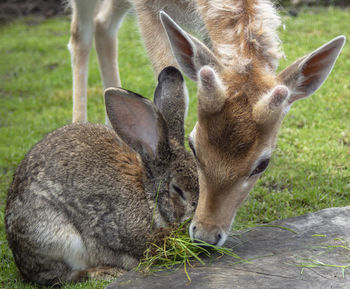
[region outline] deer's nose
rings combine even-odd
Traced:
[[[212,245],[218,246],[222,246],[226,240],[227,236],[226,234],[220,227],[216,226],[207,226],[193,220],[189,228],[189,233],[191,238],[193,242],[198,242],[202,241]]]

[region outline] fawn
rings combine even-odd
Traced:
[[[144,0],[107,0],[100,2],[93,0],[71,0],[73,14],[69,47],[72,57],[74,86],[73,93],[73,122],[86,120],[86,96],[88,55],[94,35],[104,88],[121,85],[118,72],[116,39],[118,30],[125,14],[131,7],[135,9],[142,37],[156,75],[164,67],[170,65],[179,67],[191,79],[198,83],[198,121],[190,136],[190,145],[197,160],[200,190],[199,200],[195,215],[190,227],[190,234],[193,239],[200,239],[216,245],[224,244],[238,208],[267,166],[276,143],[277,135],[284,116],[295,101],[309,96],[315,92],[327,78],[345,42],[345,36],[339,36],[307,55],[297,60],[280,73],[276,74],[279,59],[283,56],[277,30],[280,24],[280,19],[272,3],[268,0]],[[202,35],[203,42],[183,30],[177,23],[188,30],[197,32]]]

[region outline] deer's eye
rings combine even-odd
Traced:
[[[173,184],[172,183],[172,187],[175,192],[178,193],[180,197],[184,200],[186,200],[185,196],[182,190],[177,186]]]
[[[265,171],[269,163],[270,159],[265,159],[261,161],[251,174],[250,177],[254,175],[259,174]]]

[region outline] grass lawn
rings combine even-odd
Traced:
[[[350,205],[349,195],[350,191],[350,46],[347,42],[330,77],[319,91],[309,99],[296,102],[285,119],[280,134],[276,150],[269,168],[256,185],[237,215],[234,229],[240,229],[278,219],[295,216],[329,207]],[[36,288],[22,282],[7,245],[3,222],[6,199],[6,193],[16,167],[28,150],[48,132],[71,122],[71,79],[70,56],[66,46],[69,38],[69,17],[62,17],[43,21],[37,18],[27,18],[0,26],[0,288]],[[280,31],[287,59],[280,62],[281,70],[299,57],[313,50],[338,35],[349,33],[350,11],[330,8],[319,10],[306,10],[296,18],[284,18],[285,30]],[[134,91],[148,97],[152,97],[156,82],[138,34],[134,18],[128,16],[120,32],[120,65],[121,77],[124,88]],[[88,117],[91,122],[104,122],[102,88],[94,50],[91,54],[89,81]],[[186,124],[186,133],[190,132],[196,120],[196,88],[193,82],[187,81],[191,97],[189,115]],[[89,282],[84,284],[64,286],[63,288],[103,288],[106,282]]]

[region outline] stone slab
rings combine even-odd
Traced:
[[[346,207],[325,209],[318,212],[274,222],[264,226],[259,226],[236,234],[225,243],[225,247],[233,248],[234,252],[246,261],[241,263],[236,263],[238,260],[228,256],[221,257],[217,255],[205,260],[207,265],[196,265],[192,268],[186,268],[192,281],[188,280],[183,268],[159,273],[147,276],[132,271],[125,274],[109,285],[106,289],[143,288],[147,289],[164,288],[168,289],[183,288],[198,288],[205,289],[226,288],[275,289],[337,288],[341,289],[350,288],[350,221],[350,206]],[[299,266],[303,263],[318,263],[314,268],[303,268]],[[336,266],[320,266],[321,262],[324,264]],[[341,266],[348,266],[349,268],[342,270]],[[345,248],[340,247],[342,243],[346,244]]]

